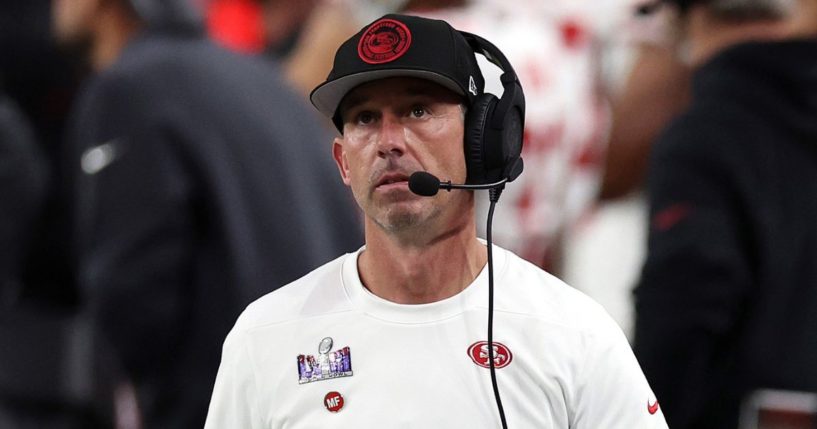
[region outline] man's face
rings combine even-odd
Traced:
[[[102,0],[52,0],[52,29],[57,42],[61,45],[71,47],[85,45],[90,41],[92,34],[92,25]]]
[[[445,212],[454,217],[464,212],[469,204],[473,205],[473,194],[468,192],[443,192],[432,198],[414,195],[408,188],[408,177],[416,171],[427,171],[445,180],[461,184],[467,177],[463,150],[464,116],[460,96],[430,81],[411,78],[389,78],[361,85],[347,95],[340,107],[344,128],[344,135],[335,139],[333,153],[345,184],[351,188],[355,198],[368,217],[383,229],[390,232],[410,231],[417,227],[430,226],[429,222],[438,219],[445,219]]]

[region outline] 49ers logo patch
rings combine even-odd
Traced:
[[[365,62],[371,64],[379,64],[393,61],[402,56],[408,50],[412,39],[411,34],[406,25],[398,21],[391,19],[382,19],[372,24],[361,37],[358,46],[359,57]]]
[[[487,341],[480,341],[471,345],[467,352],[472,361],[480,367],[489,368],[490,366],[489,350]],[[505,367],[510,364],[513,358],[511,351],[504,345],[495,341],[493,343],[493,353],[494,365],[497,369]]]

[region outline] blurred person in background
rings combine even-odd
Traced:
[[[0,10],[0,76],[4,90],[0,110],[0,192],[3,198],[0,208],[0,290],[0,428],[93,428],[97,422],[92,412],[93,390],[91,379],[84,370],[90,368],[86,361],[94,346],[84,336],[87,332],[74,317],[78,304],[67,255],[67,237],[59,190],[62,176],[58,168],[61,157],[63,126],[78,79],[79,69],[60,55],[50,35],[50,0],[33,0],[24,2],[1,2]]]
[[[34,137],[47,154],[55,149],[62,137],[63,125],[79,76],[83,70],[61,53],[50,34],[50,8],[51,0],[29,0],[22,2],[7,1],[0,3],[0,53],[0,74],[2,74],[4,91],[19,107],[31,126]]]
[[[677,15],[670,7],[653,11],[651,3],[631,2],[633,15],[629,21],[628,48],[631,64],[620,78],[621,82],[611,96],[612,118],[600,187],[598,194],[602,202],[626,197],[641,190],[644,184],[647,162],[652,144],[660,132],[671,120],[685,109],[689,101],[689,87],[690,73],[689,66],[676,56],[679,40],[676,21]]]
[[[314,18],[316,13],[320,13],[320,9],[326,7],[331,2],[320,0],[256,0],[261,6],[262,26],[266,53],[274,58],[285,59],[293,52],[307,29],[309,21]],[[353,23],[349,23],[351,28]]]
[[[0,299],[0,427],[24,428],[45,426],[62,429],[65,416],[43,406],[38,413],[21,409],[22,404],[32,405],[43,398],[41,384],[27,377],[32,373],[24,361],[31,358],[29,345],[33,342],[40,342],[43,338],[26,339],[33,331],[20,332],[20,322],[24,319],[19,310],[24,293],[23,267],[26,256],[30,250],[37,215],[46,199],[48,172],[45,161],[27,121],[17,106],[0,88],[0,196]],[[40,348],[39,353],[48,351]]]
[[[135,388],[135,400],[118,407],[131,410],[129,426],[181,428],[202,427],[220,355],[221,341],[246,303],[298,277],[337,254],[357,248],[362,241],[361,225],[351,200],[342,195],[329,152],[320,144],[327,139],[313,114],[282,80],[279,70],[268,61],[230,53],[205,40],[200,13],[185,1],[139,0],[53,0],[53,32],[62,45],[83,56],[95,72],[77,99],[69,128],[68,183],[71,192],[74,262],[82,299],[102,339],[111,347],[130,384]]]
[[[16,304],[22,292],[22,271],[23,261],[30,245],[34,220],[41,207],[45,198],[47,171],[43,157],[28,123],[15,103],[0,88],[0,195],[4,196],[0,202],[0,269],[0,311],[5,314]]]
[[[262,17],[267,55],[281,62],[284,73],[290,83],[306,98],[311,89],[324,79],[331,69],[331,56],[344,40],[357,31],[360,21],[353,11],[371,6],[372,0],[342,0],[338,1],[318,0],[258,0],[262,6]],[[327,123],[328,129],[332,125]]]
[[[25,285],[21,298],[25,303],[58,311],[73,310],[77,304],[68,259],[66,227],[64,223],[60,187],[63,181],[60,162],[62,157],[64,126],[81,74],[85,72],[85,68],[61,54],[50,34],[50,0],[32,0],[24,2],[0,2],[0,66],[5,92],[20,109],[21,113],[30,124],[32,143],[44,160],[47,184],[42,209],[30,214],[36,225],[29,238],[28,249],[22,260],[22,280]]]
[[[652,2],[626,1],[627,15],[618,26],[617,32],[608,40],[603,58],[608,58],[605,71],[610,107],[610,126],[607,136],[596,201],[566,233],[563,274],[566,281],[590,295],[607,309],[632,340],[634,320],[632,290],[638,279],[646,248],[646,202],[643,190],[648,157],[654,140],[663,128],[686,107],[689,99],[690,69],[676,54],[679,41],[676,11],[671,8],[657,8]]]
[[[636,293],[635,351],[665,411],[670,427],[677,429],[737,428],[741,408],[757,388],[817,392],[817,221],[817,32],[817,1],[744,0],[675,1],[682,11],[686,45],[681,55],[694,69],[691,106],[661,134],[651,154],[647,184],[650,208],[650,226],[647,258]]]

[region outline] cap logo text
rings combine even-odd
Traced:
[[[412,38],[409,30],[406,25],[398,21],[391,19],[381,19],[370,26],[361,37],[358,46],[358,52],[360,59],[369,64],[380,64],[390,62],[395,60],[402,56],[408,49],[411,43]]]

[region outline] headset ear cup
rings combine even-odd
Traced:
[[[490,113],[495,107],[498,100],[493,94],[485,93],[478,96],[473,102],[466,115],[464,126],[464,148],[467,171],[467,183],[472,184],[484,183],[487,178],[486,153],[485,142],[486,132],[486,128]]]
[[[524,136],[524,122],[525,101],[521,91],[521,87],[515,85],[510,105],[504,115],[501,142],[502,140],[503,171],[502,176],[508,178],[509,182],[515,180],[522,171],[520,162]],[[499,114],[499,106],[494,114]],[[500,100],[498,105],[502,105]]]

